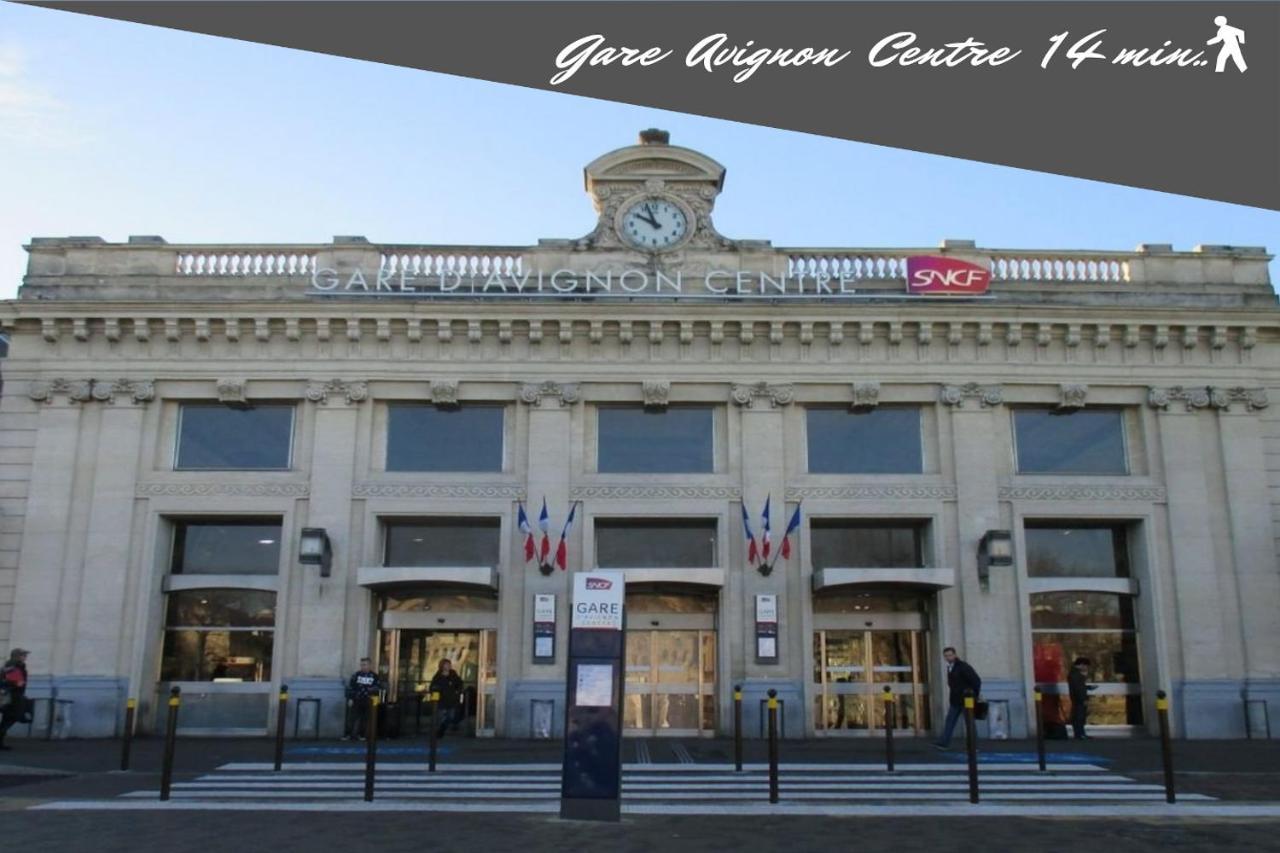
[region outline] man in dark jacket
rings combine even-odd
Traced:
[[[370,658],[361,658],[359,670],[350,677],[347,689],[348,704],[351,709],[350,728],[343,739],[350,739],[357,736],[362,740],[366,738],[371,705],[371,698],[381,690],[380,678],[371,668]]]
[[[28,679],[25,661],[28,655],[28,650],[16,648],[11,651],[8,660],[0,671],[0,702],[4,703],[0,711],[0,750],[8,750],[12,748],[4,744],[4,738],[10,728],[17,723],[23,721],[28,711],[28,701],[25,696]]]
[[[964,711],[965,690],[971,690],[976,704],[981,688],[981,679],[972,666],[960,659],[953,647],[946,647],[943,654],[947,664],[947,681],[949,692],[949,706],[942,736],[934,745],[940,750],[948,747],[955,728]]]
[[[1067,678],[1071,705],[1071,722],[1075,739],[1086,739],[1085,728],[1088,712],[1089,691],[1097,689],[1097,685],[1087,683],[1087,678],[1091,662],[1087,657],[1076,657]]]
[[[429,692],[439,694],[437,709],[438,709],[439,725],[436,739],[443,738],[446,730],[451,724],[455,726],[461,722],[463,711],[463,694],[464,684],[457,672],[453,670],[450,659],[442,659],[439,664],[437,673],[433,676],[429,686]]]

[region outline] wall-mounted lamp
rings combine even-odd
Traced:
[[[979,542],[977,562],[979,578],[984,584],[989,580],[989,566],[1013,566],[1013,542],[1011,532],[1002,530],[988,530]]]
[[[326,531],[322,528],[304,528],[301,532],[299,544],[299,562],[308,565],[319,565],[321,577],[329,577],[332,559],[332,548]]]

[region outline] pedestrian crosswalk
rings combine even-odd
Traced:
[[[665,764],[641,763],[624,765],[622,793],[623,812],[634,814],[747,814],[809,809],[809,813],[838,813],[842,807],[969,805],[967,767],[948,763],[902,763],[892,772],[871,764],[784,764],[780,771],[780,804],[769,804],[767,766],[753,763],[736,772],[732,765],[684,763]],[[173,783],[170,803],[160,804],[155,788],[128,791],[115,800],[122,809],[143,806],[304,810],[348,803],[364,805],[364,766],[358,762],[288,762],[276,773],[270,764],[231,763],[196,778]],[[374,801],[383,805],[435,811],[554,813],[559,810],[560,768],[558,764],[440,764],[433,774],[425,764],[396,762],[378,766]],[[980,791],[983,804],[1130,805],[1165,803],[1162,785],[1141,782],[1095,765],[1051,765],[1045,773],[1021,763],[985,763],[981,767]],[[1181,793],[1182,802],[1209,801],[1210,797]]]

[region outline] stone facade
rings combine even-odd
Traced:
[[[595,518],[694,516],[718,519],[715,727],[726,731],[733,683],[745,686],[748,731],[758,728],[758,698],[775,686],[785,702],[788,737],[816,732],[810,524],[800,526],[792,559],[767,576],[746,567],[739,509],[775,501],[775,537],[798,500],[807,517],[908,517],[928,522],[925,566],[954,570],[954,582],[937,590],[928,623],[934,651],[953,644],[984,673],[987,699],[1008,701],[1012,735],[1027,733],[1033,678],[1028,596],[1041,587],[1026,573],[1025,519],[1115,519],[1131,525],[1145,720],[1152,724],[1154,689],[1170,690],[1181,736],[1244,737],[1247,699],[1266,708],[1280,737],[1280,411],[1267,403],[1280,390],[1280,319],[1263,249],[1203,246],[1186,253],[1150,243],[1133,252],[995,251],[952,239],[933,249],[790,249],[720,236],[710,219],[725,171],[705,155],[654,141],[609,153],[587,167],[587,185],[600,225],[582,239],[547,239],[532,247],[388,246],[350,237],[312,246],[173,246],[159,239],[35,238],[20,298],[0,305],[0,322],[12,333],[0,417],[0,644],[30,648],[34,695],[74,701],[72,732],[93,737],[118,732],[126,695],[139,696],[144,727],[155,719],[167,565],[163,519],[216,513],[269,514],[284,519],[277,608],[273,678],[261,693],[287,682],[294,698],[321,698],[322,731],[341,725],[341,677],[379,643],[375,594],[359,570],[382,565],[381,518],[398,514],[491,516],[501,519],[495,733],[529,737],[533,700],[563,702],[569,575],[524,564],[515,505],[547,499],[561,521],[571,501],[582,501],[569,541],[570,572],[593,568]],[[385,407],[389,400],[502,404],[506,410],[503,470],[485,474],[415,474],[385,471]],[[595,407],[621,402],[658,410],[694,402],[717,407],[716,467],[708,474],[604,474],[594,469]],[[173,463],[177,407],[184,401],[256,402],[293,401],[297,408],[292,467],[285,471],[176,471]],[[910,403],[924,412],[924,473],[905,475],[809,474],[805,464],[805,407],[819,405],[866,409]],[[1122,476],[1021,475],[1015,470],[1010,412],[1020,406],[1125,411],[1130,472]],[[686,291],[608,298],[499,288],[493,277],[555,270],[686,278]],[[993,271],[989,299],[926,299],[904,295],[904,260],[916,254],[968,260]],[[652,254],[629,248],[615,227],[629,204],[649,193],[673,198],[687,215],[689,232],[674,250]],[[560,610],[555,664],[531,660],[534,594],[556,593]],[[757,593],[779,596],[778,663],[756,662],[752,610]],[[979,579],[977,544],[989,529],[1013,530],[1015,564]],[[301,528],[325,528],[335,552],[328,576],[296,560]],[[810,290],[739,294],[737,274],[811,277]],[[935,720],[942,713],[943,664],[928,661]]]

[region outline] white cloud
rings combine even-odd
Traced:
[[[76,140],[70,131],[69,118],[70,112],[65,104],[31,79],[27,55],[18,44],[0,42],[0,141],[62,147]]]

